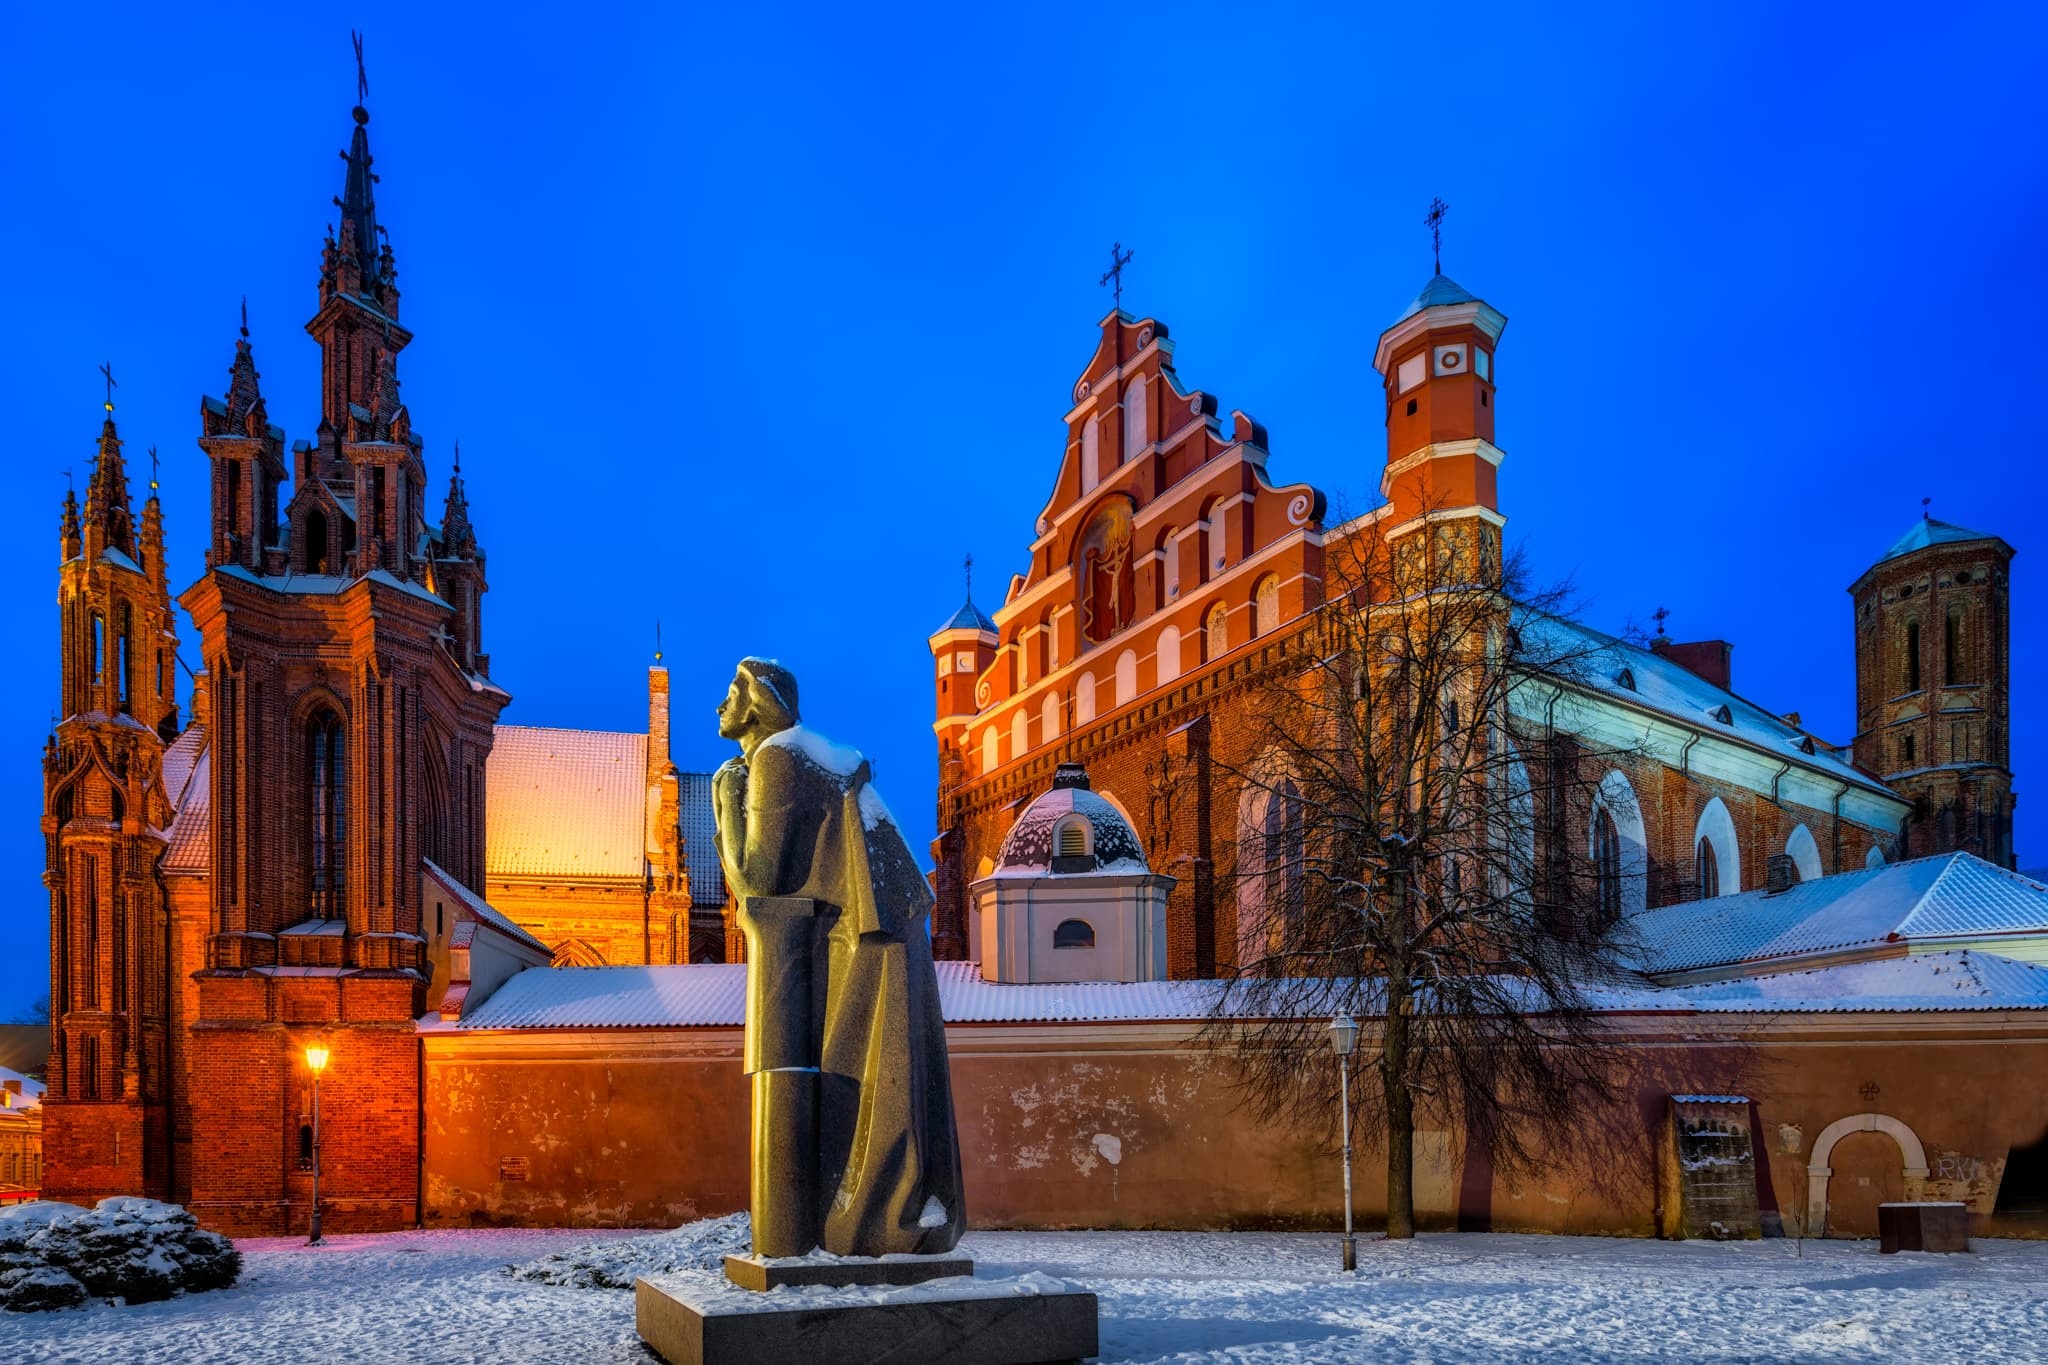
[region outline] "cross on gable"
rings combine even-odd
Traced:
[[[1123,248],[1121,242],[1114,242],[1112,248],[1112,267],[1099,278],[1099,286],[1112,286],[1115,305],[1119,310],[1121,306],[1121,277],[1124,266],[1130,262],[1133,256],[1131,251]]]

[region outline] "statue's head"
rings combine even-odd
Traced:
[[[792,672],[774,661],[749,657],[740,662],[726,696],[718,707],[720,736],[744,743],[749,737],[763,738],[796,725],[799,721],[797,682]]]

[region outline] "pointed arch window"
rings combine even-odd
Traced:
[[[309,512],[305,520],[306,538],[304,569],[308,574],[323,575],[329,572],[330,537],[328,521],[323,511],[316,508]]]
[[[1593,843],[1596,909],[1602,925],[1611,924],[1619,919],[1622,911],[1622,864],[1620,832],[1611,812],[1603,806],[1597,810]]]
[[[93,685],[103,684],[106,658],[106,620],[103,613],[95,612],[92,617],[90,675]]]
[[[1270,922],[1296,927],[1301,921],[1304,880],[1303,806],[1298,787],[1291,778],[1282,778],[1274,787],[1267,800],[1262,833],[1264,900]]]
[[[321,918],[338,918],[346,911],[347,735],[338,715],[328,709],[315,714],[308,727],[310,882],[314,916]]]
[[[1703,900],[1719,897],[1720,890],[1718,860],[1711,840],[1703,837],[1696,842],[1695,859],[1695,879],[1698,889],[1698,898]]]
[[[123,715],[132,711],[133,695],[133,662],[131,650],[132,622],[131,608],[124,602],[119,609],[118,626],[114,642],[118,709]]]
[[[1920,623],[1916,620],[1911,620],[1906,625],[1904,671],[1905,691],[1911,693],[1921,689],[1921,665],[1920,661],[1921,639]]]
[[[1944,669],[1943,680],[1946,685],[1954,686],[1963,682],[1963,613],[1960,607],[1950,608],[1945,618],[1944,635]]]

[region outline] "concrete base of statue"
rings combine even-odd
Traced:
[[[815,1253],[801,1257],[763,1257],[757,1254],[725,1256],[725,1277],[741,1289],[762,1292],[785,1286],[912,1285],[943,1278],[973,1276],[973,1259],[953,1253],[937,1255],[891,1255],[880,1257],[840,1257]]]
[[[760,1293],[702,1274],[641,1278],[636,1281],[636,1326],[641,1339],[670,1365],[902,1365],[1051,1365],[1096,1355],[1099,1347],[1097,1297],[1040,1274],[982,1281],[960,1274],[913,1283],[792,1284]],[[923,1257],[865,1261],[868,1269],[943,1259]]]

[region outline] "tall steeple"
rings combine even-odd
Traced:
[[[86,546],[95,557],[99,551],[113,547],[132,558],[135,550],[133,522],[121,446],[110,402],[98,445],[83,515],[83,529]]]
[[[198,441],[212,461],[211,529],[208,566],[236,564],[259,574],[267,571],[266,553],[277,541],[279,489],[286,475],[283,454],[284,432],[269,423],[251,347],[245,300],[225,399],[202,398],[202,433]]]
[[[375,190],[378,180],[366,130],[371,115],[360,101],[352,110],[353,126],[342,192],[333,202],[340,215],[338,226],[331,225],[323,249],[318,312],[306,328],[323,350],[322,420],[330,431],[347,440],[352,407],[372,411],[375,391],[387,360],[408,344],[411,335],[398,325],[399,307],[395,259],[376,217]],[[359,70],[359,97],[368,87]]]

